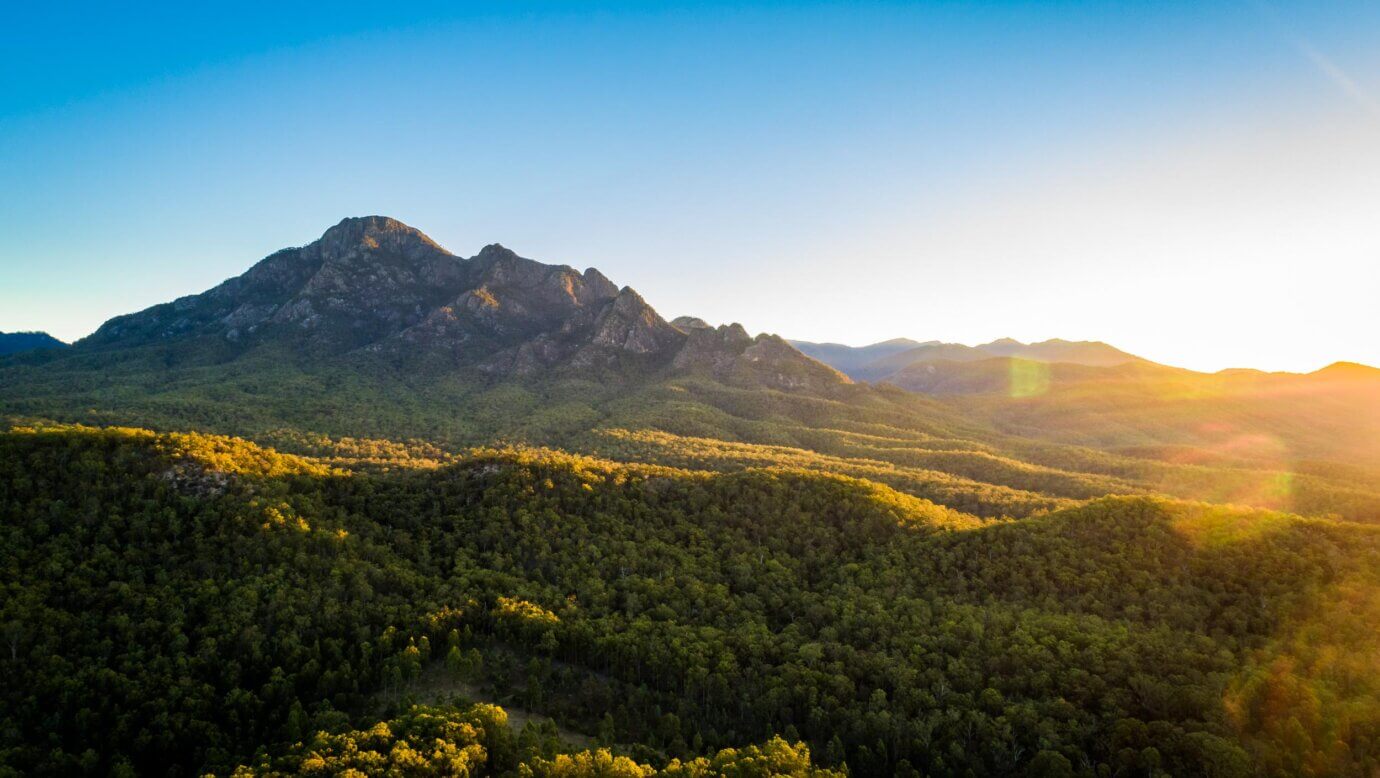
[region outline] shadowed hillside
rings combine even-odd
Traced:
[[[67,344],[43,332],[18,332],[6,333],[0,332],[0,356],[42,349],[59,349],[67,347]]]

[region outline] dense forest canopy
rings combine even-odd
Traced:
[[[59,427],[13,430],[0,438],[6,677],[0,758],[15,772],[318,772],[415,757],[416,770],[572,775],[718,774],[715,760],[782,760],[782,775],[848,767],[854,774],[1366,774],[1378,764],[1375,645],[1380,530],[1361,524],[1142,496],[1105,497],[1021,519],[985,519],[867,480],[784,463],[716,472],[584,458],[539,449],[475,450],[437,458],[395,449],[386,466],[344,467],[219,436]],[[582,750],[540,726],[500,727],[501,713],[435,697],[447,687],[545,714],[598,742]]]

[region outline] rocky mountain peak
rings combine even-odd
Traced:
[[[679,316],[672,320],[671,324],[684,332],[690,332],[691,330],[708,329],[713,329],[711,325],[704,320],[700,318],[692,316]]]
[[[499,243],[495,242],[484,246],[476,256],[478,258],[492,259],[493,258],[516,258],[519,256],[515,252]]]
[[[359,250],[409,253],[419,249],[449,253],[421,231],[393,218],[384,216],[348,217],[329,229],[315,242],[306,248],[313,248],[324,257],[338,256]]]
[[[601,298],[611,298],[617,296],[619,289],[616,285],[595,268],[591,267],[583,271],[582,278],[593,294]]]
[[[683,334],[663,320],[657,312],[631,287],[623,287],[600,316],[593,340],[594,344],[638,354],[649,354],[662,352],[680,346],[684,338]]]
[[[684,346],[676,356],[673,364],[675,369],[695,373],[708,373],[718,380],[735,385],[754,385],[792,391],[803,390],[828,394],[842,385],[853,383],[848,377],[831,367],[805,355],[779,336],[763,334],[753,338],[740,323],[713,327],[693,327],[687,330],[688,337]]]

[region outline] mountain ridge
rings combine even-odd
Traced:
[[[42,349],[65,349],[70,345],[42,331],[18,331],[16,332],[0,332],[0,356],[25,352]]]
[[[842,373],[801,353],[774,335],[749,336],[738,324],[713,328],[714,337],[699,336],[709,325],[677,327],[664,319],[633,288],[617,286],[593,266],[584,270],[529,259],[495,242],[466,259],[453,254],[420,231],[388,216],[347,217],[304,246],[279,250],[211,289],[109,320],[75,345],[80,350],[116,351],[139,346],[168,347],[168,361],[200,359],[213,352],[228,360],[273,343],[319,358],[362,352],[410,363],[425,361],[498,377],[597,373],[607,378],[628,378],[671,371],[706,371],[720,380],[758,382],[780,389],[825,391],[851,381]]]
[[[1105,367],[1148,361],[1100,341],[1072,341],[1056,338],[1038,342],[1026,343],[1008,337],[975,346],[933,340],[921,342],[905,338],[896,338],[860,347],[831,343],[791,342],[802,352],[834,366],[855,379],[875,382],[890,380],[914,364],[938,361],[975,361],[996,357],[1012,357],[1047,363],[1062,363]]]
[[[263,433],[293,425],[333,434],[432,435],[469,443],[502,439],[569,440],[596,423],[655,428],[683,435],[791,444],[811,441],[817,432],[779,432],[779,421],[872,432],[916,426],[927,434],[995,442],[1011,437],[1179,457],[1184,446],[1243,461],[1245,451],[1274,468],[1281,454],[1333,462],[1374,461],[1376,371],[1340,364],[1306,377],[1245,372],[1210,375],[1158,365],[1101,344],[1055,340],[1031,345],[1003,339],[985,347],[1036,347],[1044,355],[1093,345],[1134,360],[1109,368],[991,356],[980,348],[934,342],[916,345],[930,356],[910,370],[887,370],[887,380],[859,384],[780,337],[683,316],[668,322],[632,288],[618,286],[596,269],[544,264],[492,242],[470,258],[457,257],[419,231],[386,216],[343,219],[311,243],[271,254],[210,290],[112,319],[74,347],[0,358],[0,402],[11,417],[168,426],[214,418],[222,431]],[[912,341],[896,339],[879,344],[906,363]],[[1300,397],[1310,402],[1308,419],[1295,414]],[[971,359],[937,359],[950,351]]]

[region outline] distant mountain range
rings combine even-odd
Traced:
[[[31,332],[18,332],[8,333],[0,332],[0,355],[4,355],[18,353],[40,349],[58,349],[67,347],[67,344],[45,332],[35,331]]]
[[[1047,387],[1094,382],[1105,386],[1114,383],[1175,380],[1181,382],[1207,381],[1230,385],[1254,385],[1305,380],[1332,382],[1342,379],[1369,381],[1380,375],[1380,369],[1349,362],[1339,362],[1309,374],[1273,373],[1246,368],[1229,369],[1210,374],[1159,364],[1098,341],[1072,341],[1054,339],[1028,344],[1007,337],[976,346],[936,341],[919,342],[906,338],[898,338],[860,347],[794,340],[788,341],[801,352],[834,367],[856,380],[889,384],[925,394],[964,394],[1007,393],[1012,375],[1039,373]]]
[[[866,346],[854,347],[831,343],[791,342],[800,351],[833,366],[857,380],[887,381],[906,388],[908,370],[919,364],[942,362],[972,362],[1001,357],[1008,357],[1046,363],[1063,363],[1099,367],[1148,362],[1143,359],[1101,342],[1054,339],[1027,344],[1007,337],[977,346],[935,341],[920,342],[904,338],[898,338]],[[927,369],[932,375],[935,369]]]
[[[1374,442],[1380,434],[1380,369],[1352,363],[1338,363],[1305,375],[1236,368],[1209,374],[1155,363],[1100,342],[1053,340],[1028,344],[1007,338],[976,346],[897,339],[860,347],[791,341],[802,352],[832,365],[856,379],[946,399],[968,417],[982,419],[1011,434],[1185,461],[1275,461],[1300,457],[1378,461]]]

